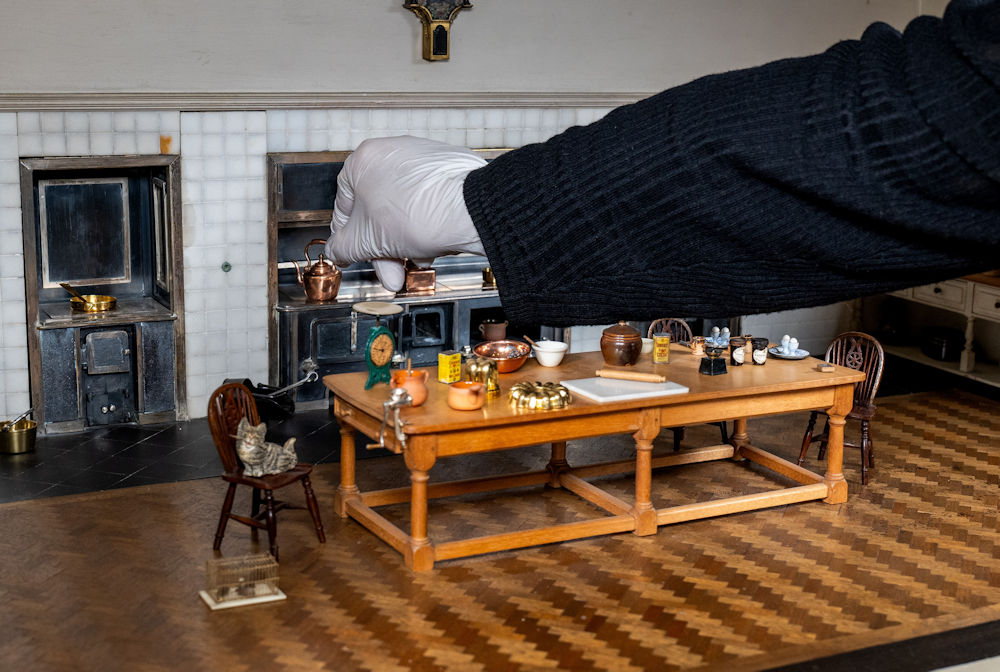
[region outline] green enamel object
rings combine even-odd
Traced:
[[[395,341],[391,332],[383,325],[377,324],[371,328],[365,348],[365,358],[369,374],[364,389],[369,389],[376,383],[388,383],[390,379],[390,368],[393,354],[395,350]]]

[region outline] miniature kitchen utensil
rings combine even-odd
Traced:
[[[671,336],[669,332],[658,332],[653,334],[653,363],[668,364],[670,360],[670,350]]]
[[[390,366],[395,347],[395,340],[391,331],[381,324],[382,317],[400,313],[403,309],[400,305],[384,302],[360,302],[352,306],[352,310],[355,314],[359,313],[372,315],[376,316],[376,324],[370,329],[368,338],[365,348],[365,360],[368,367],[369,375],[364,388],[369,389],[376,383],[381,382],[388,383],[390,379]]]
[[[571,402],[572,397],[568,389],[562,385],[550,382],[543,382],[524,382],[516,383],[511,389],[509,395],[509,403],[516,408],[524,408],[534,410],[549,410],[567,407]]]
[[[721,357],[726,348],[720,346],[710,345],[706,347],[706,355],[701,361],[699,365],[699,373],[706,375],[719,375],[728,373],[725,360]]]
[[[746,358],[746,348],[745,350],[746,340],[744,337],[732,337],[729,339],[730,351],[730,364],[734,366],[742,366]]]
[[[763,365],[766,363],[769,339],[765,337],[752,337],[752,361],[754,365]]]
[[[33,412],[33,406],[26,411],[20,414],[8,422],[0,428],[0,431],[10,431],[17,423],[25,418]]]
[[[515,371],[524,364],[530,351],[530,347],[525,343],[513,340],[497,340],[478,344],[473,351],[478,356],[496,360],[498,373],[507,373]]]
[[[116,307],[116,298],[108,295],[90,294],[81,294],[78,290],[64,282],[59,285],[73,296],[70,300],[72,310],[76,312],[96,313],[110,311]]]
[[[480,408],[484,405],[486,398],[486,387],[483,383],[472,381],[459,381],[449,386],[447,401],[450,408],[457,410],[476,410]]]
[[[408,392],[412,400],[412,407],[420,406],[427,399],[428,391],[426,384],[429,374],[427,369],[411,369],[408,365],[407,369],[399,369],[391,372],[390,385],[390,389],[403,388]]]
[[[16,422],[0,422],[0,453],[19,454],[33,451],[35,447],[37,424],[34,420],[26,419],[21,419]]]
[[[601,351],[606,363],[613,366],[629,366],[635,364],[641,352],[642,343],[639,331],[622,320],[617,323],[603,330],[600,342]]]
[[[339,290],[342,274],[321,252],[316,263],[312,263],[308,254],[309,247],[317,244],[325,246],[326,242],[324,239],[313,239],[305,246],[304,251],[307,266],[304,270],[300,268],[297,261],[291,260],[296,269],[298,284],[303,287],[308,301],[326,301],[335,298]]]
[[[685,393],[689,392],[689,388],[673,381],[668,381],[661,383],[654,383],[629,380],[612,379],[601,377],[586,378],[560,381],[562,385],[575,395],[581,396],[596,402],[605,403]]]
[[[500,389],[497,362],[492,359],[484,357],[474,357],[468,361],[466,365],[468,380],[475,382],[480,382],[485,384],[487,389],[487,396],[491,396],[497,394]]]
[[[543,367],[554,367],[559,365],[568,350],[569,344],[561,341],[548,341],[544,340],[534,344],[534,349],[536,361]]]
[[[641,382],[659,383],[666,382],[666,376],[658,374],[640,372],[628,370],[620,370],[603,368],[595,371],[595,375],[598,377],[622,380],[629,380]]]
[[[504,340],[506,337],[506,329],[508,325],[508,321],[484,320],[479,326],[479,330],[484,340],[493,341]]]

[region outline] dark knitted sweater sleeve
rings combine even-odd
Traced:
[[[464,197],[497,279],[504,310],[512,320],[564,325],[671,316],[727,316],[815,306],[1000,266],[1000,0],[954,0],[943,18],[919,17],[901,34],[884,23],[871,26],[860,40],[839,43],[822,54],[706,77],[613,111],[594,124],[570,129],[544,143],[524,146],[467,175]]]

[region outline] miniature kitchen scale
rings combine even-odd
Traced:
[[[377,323],[370,329],[365,348],[365,360],[368,367],[368,378],[365,384],[365,389],[370,389],[376,382],[388,383],[390,379],[390,368],[396,344],[392,332],[381,323],[381,318],[402,312],[403,308],[399,305],[386,302],[373,302],[358,302],[352,306],[353,312],[375,316]]]

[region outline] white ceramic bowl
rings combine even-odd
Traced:
[[[651,338],[647,338],[643,337],[642,339],[641,354],[650,354],[653,350],[654,344],[654,340]]]
[[[568,349],[568,344],[560,341],[537,341],[534,347],[535,358],[541,366],[552,367],[559,365]]]

